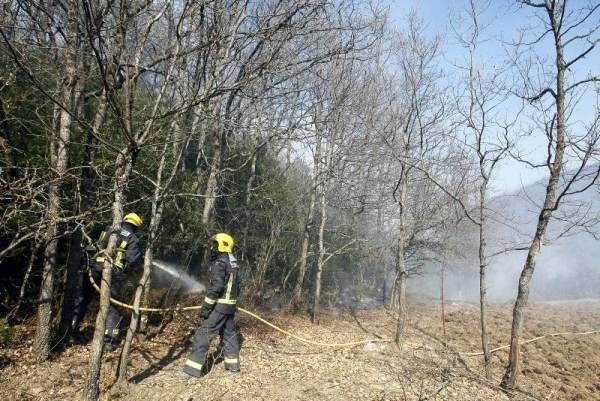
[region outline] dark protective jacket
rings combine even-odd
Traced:
[[[219,253],[217,259],[213,261],[209,267],[207,294],[204,300],[203,309],[212,310],[225,314],[233,314],[236,310],[237,301],[240,291],[239,266],[235,257],[229,253]]]
[[[110,287],[111,298],[120,298],[122,284],[125,274],[125,268],[134,268],[141,264],[143,260],[139,239],[135,233],[135,228],[128,223],[123,223],[117,235],[116,252],[113,261],[113,269]],[[93,279],[98,285],[101,281],[103,265],[106,257],[101,251],[106,248],[110,235],[113,231],[112,227],[104,224],[98,224],[90,231],[89,236],[94,242],[86,247],[87,254]],[[74,309],[72,327],[76,330],[85,314],[93,293],[93,289],[87,278],[88,272],[83,272],[83,284],[77,297]],[[106,320],[105,341],[116,341],[119,335],[119,324],[121,317],[120,310],[111,303]]]
[[[116,249],[113,266],[123,270],[126,267],[134,268],[142,265],[143,257],[139,239],[135,233],[133,227],[128,223],[123,223],[117,236]],[[105,259],[105,255],[98,252],[107,247],[109,238],[113,231],[112,227],[105,225],[97,225],[90,234],[90,237],[96,241],[94,245],[85,249],[91,252],[91,256],[96,255],[92,260],[93,263],[101,265]]]

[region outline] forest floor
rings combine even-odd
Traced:
[[[444,347],[439,305],[413,302],[409,310],[410,323],[407,335],[400,349],[392,343],[376,343],[341,349],[327,349],[304,345],[240,313],[236,317],[244,339],[241,355],[242,373],[234,374],[225,371],[222,363],[215,364],[207,375],[199,379],[184,380],[178,376],[189,352],[189,339],[199,321],[194,317],[178,316],[150,339],[136,342],[127,385],[116,385],[111,378],[117,366],[119,349],[104,356],[102,387],[104,400],[180,400],[184,401],[209,400],[470,400],[492,401],[509,399],[496,386],[500,380],[508,353],[504,349],[493,356],[494,382],[488,385],[483,378],[481,357],[460,356],[460,352],[479,351],[478,305],[452,302],[446,306],[446,336],[449,347]],[[516,400],[600,400],[600,335],[569,335],[548,337],[523,346],[519,393],[514,394]],[[0,349],[0,400],[75,400],[80,398],[89,362],[89,344],[73,345],[56,354],[51,361],[36,365],[31,354],[31,326],[19,327],[21,340],[6,349]],[[298,335],[324,342],[342,342],[379,337],[393,338],[396,323],[393,314],[385,310],[363,310],[324,314],[318,326],[312,326],[307,316],[264,312],[266,318]],[[600,300],[537,303],[527,308],[524,339],[557,332],[582,332],[600,329]],[[489,318],[491,348],[506,344],[510,333],[511,304],[491,305]]]

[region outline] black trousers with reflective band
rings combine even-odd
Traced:
[[[185,364],[183,371],[188,374],[197,377],[201,376],[202,368],[205,364],[210,343],[213,337],[220,334],[220,345],[226,367],[236,368],[239,369],[239,353],[240,349],[239,336],[234,324],[234,314],[224,314],[217,311],[213,311],[208,318],[204,320],[201,326],[194,334],[192,352]]]
[[[92,297],[96,292],[89,280],[88,271],[82,271],[82,284],[75,301],[72,328],[76,331],[84,317]],[[121,319],[120,309],[111,303],[106,321],[105,340],[114,340],[118,337],[119,331],[118,327]],[[117,268],[113,268],[111,279],[110,292],[112,298],[119,299],[121,295],[121,291],[123,276],[122,270]],[[97,285],[101,287],[102,266],[96,263],[91,263],[92,276]]]

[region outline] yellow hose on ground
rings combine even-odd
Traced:
[[[566,336],[571,335],[576,336],[587,335],[600,334],[600,330],[594,330],[596,331],[578,332],[567,332],[551,333],[542,335],[519,343],[520,346],[540,340],[547,337]],[[463,356],[480,356],[485,354],[482,352],[477,352],[465,353],[461,352],[460,355]],[[505,349],[510,348],[510,344],[508,345],[504,345],[493,349],[488,352],[493,353]]]
[[[237,310],[250,316],[256,319],[270,327],[286,335],[304,343],[318,346],[333,347],[338,347],[336,348],[355,346],[363,344],[380,342],[392,342],[392,339],[372,339],[341,343],[326,343],[315,341],[298,336],[285,330],[280,327],[275,325],[254,313],[238,306]],[[200,305],[193,306],[170,308],[156,308],[140,307],[139,312],[152,312],[163,313],[173,311],[185,311],[198,310],[202,308],[201,304]],[[135,310],[134,306],[115,299],[111,297],[109,301],[113,304],[129,310]],[[88,269],[88,275],[92,285],[98,293],[100,293],[100,289],[94,279],[90,269]]]

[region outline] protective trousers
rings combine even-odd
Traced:
[[[79,325],[83,319],[95,290],[89,280],[87,270],[82,273],[82,283],[81,290],[76,298],[73,316],[72,327],[73,331],[77,331]],[[119,329],[118,327],[121,319],[121,314],[118,308],[111,303],[109,307],[109,310],[106,322],[105,335],[105,342],[112,342],[114,343],[118,341]],[[119,299],[121,294],[122,279],[123,273],[121,269],[113,268],[111,279],[110,292],[112,298]],[[102,271],[102,265],[95,263],[91,263],[91,269],[94,280],[99,287],[101,285]]]
[[[212,311],[209,317],[205,319],[201,326],[196,332],[193,338],[193,345],[192,352],[185,364],[183,371],[189,375],[200,378],[211,340],[217,335],[220,335],[220,346],[226,370],[239,371],[239,353],[240,349],[239,336],[234,324],[234,314],[224,314],[217,311]]]

